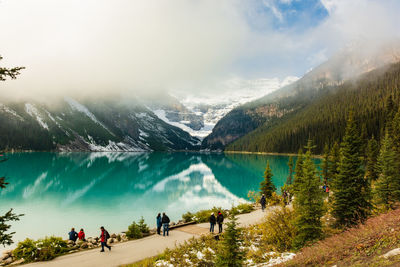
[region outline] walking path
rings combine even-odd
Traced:
[[[150,257],[155,256],[161,253],[167,248],[174,248],[176,244],[180,244],[189,239],[209,232],[209,223],[204,223],[202,224],[190,225],[175,229],[169,232],[169,237],[165,237],[157,235],[152,235],[141,239],[115,244],[110,252],[106,248],[106,252],[100,253],[98,248],[61,256],[51,261],[33,263],[24,265],[24,267],[47,267],[56,266],[65,267],[76,266],[83,267],[102,266],[106,267],[115,266],[132,263]],[[247,214],[238,215],[238,223],[242,226],[248,226],[260,222],[266,213],[259,210],[257,210]]]

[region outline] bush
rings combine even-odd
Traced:
[[[19,242],[17,246],[13,251],[13,255],[18,259],[22,259],[22,258],[27,262],[35,261],[38,255],[38,249],[36,245],[34,240],[28,238],[23,241]]]
[[[27,262],[36,261],[45,261],[53,259],[58,256],[64,254],[69,251],[69,249],[66,242],[59,237],[48,237],[35,241],[28,238],[23,241],[18,243],[17,248],[13,252],[14,256],[18,259],[23,259]]]
[[[141,217],[140,221],[139,219],[139,223],[138,225],[141,232],[146,234],[150,232],[150,230],[146,223],[145,222],[143,217]]]
[[[267,199],[268,203],[268,205],[273,206],[281,204],[283,204],[283,197],[279,195],[275,192],[274,191],[269,199]]]
[[[143,237],[143,235],[139,225],[135,222],[133,221],[131,225],[128,227],[128,231],[126,232],[126,236],[130,239],[138,239]]]
[[[190,212],[188,212],[182,215],[182,220],[183,218],[184,222],[189,222],[193,221],[194,214]]]
[[[235,208],[238,212],[238,214],[243,214],[252,212],[254,209],[254,208],[253,204],[249,203],[242,203],[235,207]]]
[[[259,202],[261,198],[261,193],[259,192],[253,191],[249,191],[247,195],[247,196],[251,202],[255,203],[259,203]]]
[[[293,241],[296,235],[296,228],[294,224],[295,215],[293,210],[285,207],[281,208],[278,208],[272,211],[267,217],[264,223],[260,225],[262,232],[262,241],[268,244],[273,246],[277,251],[282,252],[289,251],[292,247]]]

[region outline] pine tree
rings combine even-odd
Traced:
[[[277,191],[276,190],[276,188],[272,181],[272,175],[273,177],[272,171],[269,164],[269,161],[267,161],[267,165],[264,174],[264,179],[260,184],[260,189],[262,194],[264,194],[267,199],[271,197],[273,192]]]
[[[337,227],[347,227],[364,221],[370,213],[370,188],[366,178],[364,178],[364,172],[362,168],[362,160],[360,156],[360,146],[361,142],[359,132],[353,118],[352,112],[350,112],[347,122],[346,130],[341,147],[339,168],[339,172],[335,180],[334,187],[334,198],[332,208],[332,214],[336,220]]]
[[[244,252],[240,249],[240,244],[242,241],[241,230],[238,226],[237,219],[233,213],[230,214],[229,220],[226,226],[225,232],[217,254],[216,266],[220,266],[226,267],[224,266],[235,267],[241,267],[245,258]]]
[[[12,237],[15,232],[7,233],[11,226],[7,223],[13,221],[18,221],[20,216],[24,216],[22,214],[18,215],[14,214],[11,208],[6,214],[0,217],[0,245],[7,246],[13,244]],[[10,68],[0,67],[0,81],[5,81],[7,77],[12,79],[16,79],[17,75],[19,75],[21,70],[25,67],[18,67]],[[4,189],[8,183],[5,181],[5,177],[0,177],[0,189]],[[0,159],[0,162],[3,162],[7,159]],[[2,58],[0,55],[0,62]]]
[[[366,151],[366,166],[365,164],[366,177],[370,182],[378,179],[378,168],[377,164],[379,152],[379,147],[378,143],[375,139],[373,135],[372,137],[368,142],[367,148]]]
[[[324,214],[323,201],[323,192],[321,189],[321,181],[317,170],[312,158],[312,143],[310,139],[308,142],[307,149],[301,168],[302,168],[300,182],[296,185],[298,186],[297,191],[295,194],[294,209],[296,216],[295,223],[297,230],[297,234],[294,240],[294,248],[301,248],[306,244],[320,239],[322,235],[322,227],[321,218]]]
[[[394,149],[393,142],[387,129],[382,143],[382,144],[378,159],[379,177],[376,182],[375,187],[375,193],[377,197],[377,202],[382,205],[385,210],[392,208],[394,203],[400,199],[400,174],[398,173],[399,165],[396,159],[396,152]]]
[[[293,172],[294,172],[293,168],[294,166],[293,161],[293,157],[291,156],[289,156],[288,164],[289,170],[289,174],[286,181],[286,185],[291,185],[293,182]]]
[[[322,171],[322,175],[324,183],[326,183],[328,182],[329,168],[330,163],[329,160],[329,152],[330,152],[328,144],[326,144],[324,148],[324,152],[322,162],[322,167],[321,165]]]
[[[335,180],[339,172],[338,165],[339,167],[340,157],[340,148],[338,143],[336,142],[335,142],[331,149],[329,157],[328,173],[328,177],[329,177],[328,183],[331,189],[334,189]]]
[[[400,161],[400,107],[399,109],[395,115],[392,124],[393,130],[392,137],[395,151],[396,151],[398,161]]]
[[[303,152],[300,148],[299,150],[296,162],[294,179],[293,186],[293,190],[295,194],[301,182],[303,175],[303,171],[302,169],[304,160],[303,156]]]

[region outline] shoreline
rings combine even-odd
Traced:
[[[297,157],[299,155],[295,153],[288,153],[270,152],[260,152],[242,151],[223,151],[223,153],[228,154],[237,154],[262,155],[280,156],[293,156]],[[313,153],[312,158],[317,158],[322,159],[323,157],[323,155],[314,155]]]

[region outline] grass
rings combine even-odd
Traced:
[[[371,218],[363,224],[339,234],[334,235],[316,243],[312,246],[303,248],[296,256],[293,260],[281,266],[330,266],[334,265],[341,266],[390,266],[396,263],[400,263],[400,257],[395,257],[386,260],[380,257],[383,254],[392,249],[399,247],[400,243],[400,208]]]

